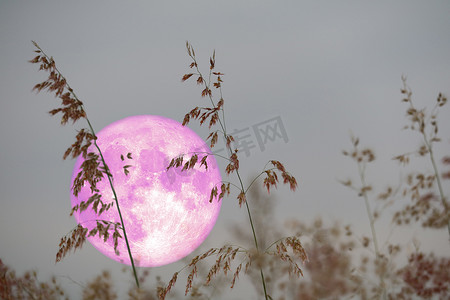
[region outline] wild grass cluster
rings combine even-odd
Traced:
[[[417,160],[417,156],[427,158],[433,172],[427,173],[419,170],[409,173],[398,186],[389,186],[380,191],[367,180],[368,166],[377,162],[375,150],[363,146],[359,138],[351,135],[351,148],[342,152],[344,156],[350,158],[355,167],[357,180],[346,179],[339,182],[355,192],[355,198],[362,199],[359,209],[367,215],[367,234],[360,236],[354,233],[353,226],[337,221],[328,224],[319,217],[311,222],[306,222],[300,218],[274,222],[272,190],[282,183],[294,191],[298,188],[297,180],[280,161],[273,159],[265,164],[263,170],[245,184],[241,176],[240,149],[236,148],[233,136],[228,133],[225,118],[225,102],[222,92],[225,75],[216,70],[215,51],[210,58],[208,72],[202,73],[193,46],[186,42],[189,72],[182,76],[182,81],[194,80],[199,87],[203,104],[186,113],[182,123],[183,127],[193,122],[208,126],[210,133],[206,139],[212,149],[223,139],[228,154],[217,157],[226,161],[226,179],[211,190],[209,201],[221,201],[234,196],[240,209],[246,210],[249,228],[231,226],[236,242],[211,248],[200,254],[186,259],[186,265],[169,278],[163,279],[150,269],[137,270],[133,264],[130,270],[135,282],[126,295],[129,299],[214,299],[219,294],[235,288],[243,276],[253,286],[258,299],[450,299],[450,256],[439,257],[434,252],[424,252],[417,241],[414,246],[379,240],[378,223],[382,216],[391,218],[391,228],[408,227],[415,224],[442,234],[442,239],[450,240],[450,211],[447,192],[450,175],[450,155],[436,158],[435,147],[448,147],[439,136],[439,113],[446,114],[447,97],[439,92],[433,107],[418,109],[413,102],[413,94],[403,76],[400,93],[406,106],[407,129],[416,132],[422,143],[420,147],[408,153],[393,155],[393,160],[398,162],[400,168]],[[88,237],[97,234],[105,240],[113,239],[116,246],[121,241],[128,243],[125,222],[113,223],[101,219],[101,214],[108,209],[120,209],[120,194],[116,196],[111,173],[96,142],[96,136],[83,105],[56,66],[55,61],[34,42],[37,56],[30,61],[49,74],[48,78],[34,87],[36,91],[49,91],[61,100],[61,106],[50,111],[51,115],[62,114],[61,124],[84,120],[88,126],[76,134],[75,141],[64,154],[62,158],[83,156],[85,160],[72,187],[72,193],[76,196],[83,184],[90,186],[93,196],[72,209],[71,213],[93,209],[98,216],[97,227],[89,230],[80,223],[61,239],[56,256],[57,262],[73,251],[82,247]],[[0,299],[69,299],[56,277],[47,282],[38,281],[36,272],[27,272],[21,277],[0,260]],[[109,272],[104,271],[79,289],[83,299],[119,299],[112,276]],[[198,166],[207,169],[206,157],[212,153],[185,153],[173,158],[166,168],[179,168],[182,172]],[[95,185],[101,180],[109,180],[114,196],[113,202],[105,201]],[[126,153],[123,157],[132,158],[132,153]],[[124,166],[124,173],[133,172]],[[129,246],[128,253],[133,263]],[[420,241],[420,235],[414,239]]]

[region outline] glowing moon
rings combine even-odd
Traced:
[[[220,186],[221,180],[219,168],[213,155],[207,157],[207,169],[198,162],[193,169],[181,172],[181,168],[166,170],[171,159],[185,153],[185,161],[189,159],[193,152],[211,153],[210,149],[198,135],[190,129],[173,120],[159,116],[141,115],[126,118],[111,124],[97,133],[97,141],[112,174],[133,257],[137,266],[148,267],[169,264],[185,257],[197,248],[206,238],[214,226],[220,210],[221,202],[215,201],[209,202],[210,192],[215,185]],[[119,257],[114,252],[112,233],[106,243],[98,235],[88,238],[91,244],[106,256],[121,263],[131,264],[124,239],[119,239]],[[121,222],[115,205],[98,217],[90,207],[81,213],[74,213],[77,222],[90,229],[96,226],[96,218],[113,222]],[[104,203],[113,202],[113,196],[107,177],[97,184]],[[72,207],[88,199],[92,194],[87,183],[82,189],[77,198],[71,194]],[[79,171],[84,158],[80,157],[76,161],[72,178],[72,183]],[[124,174],[124,165],[131,165],[128,176]],[[89,151],[97,152],[92,145]],[[131,153],[132,159],[126,157],[127,153]],[[199,160],[205,155],[199,155]],[[124,155],[124,161],[120,158]]]

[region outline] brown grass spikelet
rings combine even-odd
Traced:
[[[237,279],[239,279],[239,275],[242,268],[242,263],[240,263],[237,267],[233,275],[233,277],[230,288],[232,289],[234,286]]]
[[[270,170],[266,170],[265,172],[266,174],[266,178],[264,178],[263,183],[263,184],[266,188],[268,193],[270,193],[270,189],[272,186],[276,188],[277,186],[278,178],[276,173]]]
[[[219,201],[225,197],[225,194],[229,195],[230,193],[230,183],[222,183],[221,187],[221,191],[218,197],[218,201]]]
[[[226,75],[224,73],[218,72],[213,72],[211,73],[217,76],[217,83],[223,82],[223,81],[220,76]]]
[[[280,172],[286,172],[285,168],[282,163],[279,163],[281,162],[274,160],[269,161],[271,162],[273,166],[277,168]]]
[[[199,155],[196,154],[192,155],[190,159],[185,163],[182,169],[182,171],[187,170],[194,168],[194,167],[198,160],[198,156]]]
[[[215,132],[213,132],[210,134],[211,138],[210,147],[213,148],[217,142],[218,138],[218,134],[217,131]]]
[[[127,177],[130,172],[128,169],[131,167],[134,167],[131,165],[124,165],[123,168],[124,173]]]
[[[191,44],[190,45],[188,41],[186,41],[186,45],[187,51],[189,56],[194,57],[195,57],[195,52]]]
[[[195,265],[194,264],[187,278],[187,281],[185,290],[185,294],[186,296],[193,287],[193,285],[194,277],[197,276],[198,272],[197,266]]]
[[[236,152],[232,154],[231,155],[229,159],[230,163],[226,166],[226,173],[229,174],[233,172],[238,170],[239,168],[239,162],[238,157]]]
[[[97,192],[99,191],[96,187],[97,182],[101,181],[103,177],[103,173],[100,169],[100,164],[99,156],[95,153],[91,152],[87,154],[85,159],[81,165],[81,169],[75,178],[73,182],[72,189],[74,196],[78,196],[78,194],[81,190],[84,185],[84,182],[88,182],[91,188],[91,192]]]
[[[205,165],[205,169],[207,170],[208,169],[207,160],[208,155],[207,155],[203,156],[203,157],[200,162],[200,167],[204,165]]]
[[[292,274],[298,277],[303,276],[303,272],[298,265],[296,261],[299,261],[303,263],[307,261],[308,259],[306,252],[298,238],[294,236],[290,237],[287,237],[280,240],[275,244],[276,252],[270,252],[266,251],[266,253],[273,255],[277,257],[283,261],[289,263],[289,274]]]
[[[181,155],[177,157],[172,159],[167,168],[165,169],[168,170],[173,167],[176,168],[180,167],[183,163],[184,156],[182,155]]]
[[[194,118],[198,118],[199,115],[201,111],[202,110],[198,107],[196,107],[190,111],[189,114],[190,116]]]
[[[204,124],[209,118],[209,128],[216,124],[219,119],[218,110],[219,112],[222,108],[223,104],[223,99],[220,99],[222,100],[218,102],[218,105],[211,108],[209,107],[196,107],[190,111],[190,112],[185,115],[182,125],[184,126],[188,124],[189,123],[191,118],[195,119],[199,119],[200,126]]]
[[[291,176],[290,174],[286,172],[282,172],[283,183],[285,184],[289,184],[291,190],[294,191],[295,191],[298,185],[296,180],[295,177]]]
[[[187,80],[193,75],[195,74],[191,73],[188,73],[190,74],[185,74],[182,78],[182,82],[186,81]]]
[[[266,170],[261,173],[266,175],[263,182],[263,186],[267,189],[268,193],[270,193],[270,188],[273,187],[277,187],[278,180],[278,176],[276,173],[276,171],[280,172],[283,179],[283,184],[289,184],[291,191],[295,191],[298,185],[296,179],[291,175],[287,172],[283,164],[278,161],[274,160],[270,160],[272,161],[268,161],[274,166],[274,168]]]
[[[76,141],[68,148],[64,154],[63,159],[65,159],[72,154],[72,158],[75,158],[82,154],[86,160],[88,148],[92,145],[92,141],[97,139],[98,138],[91,133],[86,129],[84,128],[80,130],[76,136]]]
[[[246,196],[244,192],[245,191],[241,191],[237,197],[240,208],[246,201]]]
[[[189,114],[192,118],[198,118],[201,112],[201,109],[198,107],[196,107],[190,111]]]
[[[188,114],[186,114],[183,120],[182,125],[183,126],[187,125],[189,123],[190,119],[190,115]]]
[[[75,250],[82,247],[85,241],[86,241],[86,237],[88,233],[88,229],[78,224],[71,232],[60,240],[59,249],[56,255],[56,262],[61,261],[71,250]]]
[[[36,52],[40,54],[28,62],[35,64],[36,63],[40,63],[39,70],[44,70],[50,73],[48,77],[44,82],[34,85],[33,90],[40,92],[47,89],[50,92],[54,92],[55,96],[62,100],[62,107],[60,108],[54,109],[49,112],[52,116],[61,112],[63,115],[61,119],[61,124],[64,125],[70,120],[74,123],[81,118],[86,118],[86,114],[83,108],[83,104],[75,95],[65,79],[56,67],[55,61],[52,57],[48,57],[38,45],[37,43],[33,41],[33,45],[37,48]],[[67,90],[67,92],[63,91]]]
[[[228,183],[222,182],[220,189],[221,189],[220,193],[218,195],[218,190],[217,186],[216,186],[211,189],[210,198],[209,202],[211,203],[215,197],[216,199],[217,197],[217,201],[221,201],[225,196],[230,194],[230,183]]]
[[[202,262],[206,259],[212,256],[216,256],[216,260],[212,266],[209,269],[205,278],[204,285],[209,285],[214,278],[219,273],[226,275],[232,270],[232,262],[236,257],[237,253],[243,250],[239,247],[235,247],[226,245],[220,248],[211,248],[202,254],[194,257],[186,267],[189,269],[185,289],[185,295],[191,294],[193,296],[197,293],[194,287],[194,281],[197,276],[198,270],[198,264]],[[179,272],[176,272],[167,286],[158,289],[158,295],[160,300],[164,300],[167,295],[176,282]],[[232,282],[232,288],[234,285],[242,266],[242,262],[235,270]]]
[[[217,111],[221,109],[222,109],[222,108],[224,104],[224,100],[222,97],[217,103],[216,110],[217,108]]]
[[[231,143],[235,141],[234,137],[231,135],[226,135],[226,145],[228,149],[231,149]]]
[[[217,190],[218,192],[217,186],[214,186],[211,190],[209,202],[211,203],[216,196],[217,198]]]
[[[215,66],[215,49],[213,52],[213,55],[210,59],[210,70],[213,70]]]
[[[302,245],[300,241],[297,237],[293,236],[291,237],[289,237],[285,238],[286,245],[290,246],[291,247],[294,254],[303,261],[307,261],[307,255],[305,250]]]
[[[216,260],[215,264],[211,267],[206,277],[205,285],[209,285],[214,276],[221,270],[221,266],[223,255],[220,255]]]
[[[203,90],[202,89],[201,95],[202,97],[211,96],[212,94],[211,90],[207,87]]]
[[[112,236],[114,244],[114,248],[116,255],[120,255],[117,249],[118,245],[118,239],[123,237],[122,236],[118,230],[120,227],[120,223],[116,223],[103,220],[97,220],[96,223],[96,227],[88,231],[86,231],[87,237],[96,236],[94,235],[98,234],[99,238],[103,238],[103,241],[106,242],[110,237],[110,231],[113,231],[113,236]],[[84,239],[82,242],[84,243]]]
[[[217,122],[219,118],[219,116],[217,112],[213,113],[210,119],[209,128],[210,128],[217,123]]]
[[[167,287],[159,289],[158,292],[158,296],[160,300],[164,300],[168,293],[169,293],[171,289],[175,284],[177,280],[179,272],[175,272],[172,277],[167,286]]]
[[[206,155],[198,153],[193,153],[189,159],[185,163],[184,160],[184,154],[182,154],[177,157],[172,159],[167,167],[166,166],[166,171],[167,171],[171,168],[177,168],[183,166],[181,170],[183,172],[194,168],[196,164],[200,162],[200,167],[204,165],[206,170],[208,168],[207,161],[207,159],[208,155]],[[199,159],[199,155],[203,155],[200,160]],[[124,166],[127,167],[132,167],[130,166]]]
[[[97,214],[100,216],[103,212],[108,210],[112,207],[114,202],[109,202],[111,203],[105,204],[101,199],[101,194],[97,193],[94,193],[91,197],[89,197],[87,201],[82,201],[78,204],[73,207],[70,214],[72,216],[75,212],[79,211],[80,213],[84,211],[92,204],[92,208],[95,212]],[[100,211],[98,208],[100,204]]]

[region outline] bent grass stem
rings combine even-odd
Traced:
[[[106,163],[102,152],[95,139],[94,140],[94,144],[99,153],[109,181],[114,197],[121,223],[125,241],[126,243],[127,249],[132,266],[133,272],[137,287],[140,287],[134,262],[129,244],[123,219],[121,212],[117,195],[114,186],[112,182],[112,176],[109,171],[109,169]],[[88,124],[90,130],[93,136],[96,136],[93,127],[88,118],[84,106],[68,83],[66,79],[54,64],[54,69],[65,82],[65,85],[68,90],[73,96],[76,100],[80,102],[82,107],[85,114],[85,118]],[[54,60],[48,56],[35,42],[34,44],[48,60],[51,61]]]

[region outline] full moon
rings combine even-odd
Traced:
[[[127,117],[111,124],[97,133],[97,143],[111,172],[133,259],[137,266],[146,267],[162,266],[179,260],[193,252],[206,238],[212,229],[220,212],[221,202],[214,200],[209,202],[212,187],[221,185],[220,172],[213,154],[206,157],[207,168],[197,163],[193,169],[181,171],[181,167],[167,169],[171,159],[184,154],[184,161],[188,161],[194,153],[198,153],[198,161],[212,151],[195,132],[176,121],[159,116],[147,115]],[[121,263],[131,265],[125,241],[120,237],[118,247],[119,255],[115,254],[112,233],[106,242],[97,235],[89,237],[89,241],[95,248],[108,257]],[[97,226],[97,220],[104,220],[110,222],[121,222],[115,203],[112,208],[98,216],[90,206],[86,211],[73,213],[77,222],[90,230]],[[104,203],[114,202],[113,194],[106,175],[97,185]],[[89,185],[85,184],[78,196],[71,195],[72,208],[82,201],[87,201],[92,194]],[[79,171],[83,160],[81,155],[75,163],[72,179],[72,184]],[[88,151],[99,153],[92,144]]]

